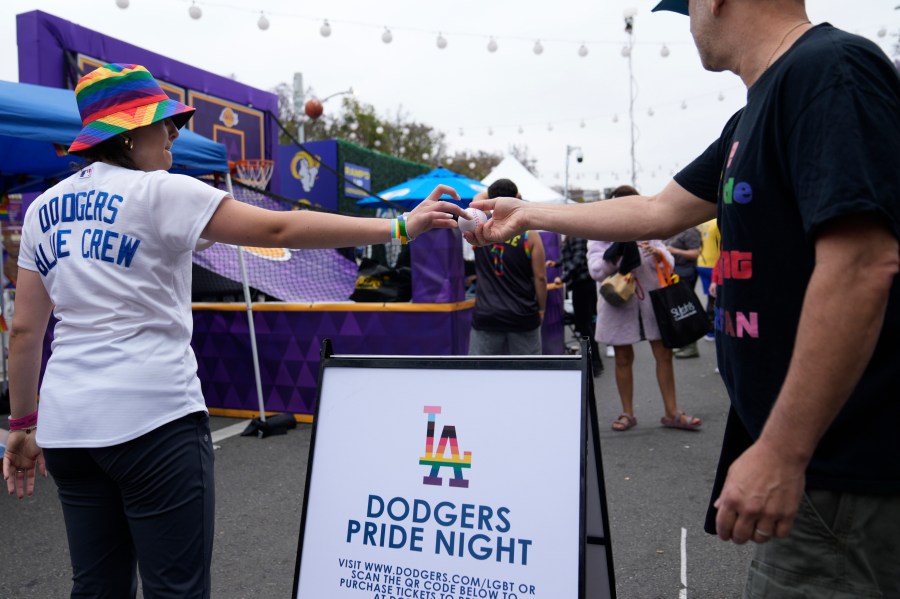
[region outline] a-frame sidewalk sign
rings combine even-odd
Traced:
[[[583,341],[580,356],[435,357],[334,355],[329,340],[324,340],[293,586],[293,599],[615,599],[613,567],[589,348]]]

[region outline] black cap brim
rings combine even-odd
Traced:
[[[669,11],[678,13],[686,16],[689,14],[688,9],[688,0],[661,0],[652,10],[652,12],[663,11]]]

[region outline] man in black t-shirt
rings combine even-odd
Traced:
[[[542,355],[541,325],[543,320],[547,291],[546,266],[544,247],[538,231],[527,231],[484,247],[475,247],[476,295],[469,344],[469,355]],[[510,179],[498,179],[487,189],[487,197],[516,196],[519,190]]]
[[[716,315],[718,365],[732,402],[707,529],[727,540],[758,543],[746,587],[750,597],[900,596],[900,276],[900,78],[895,67],[875,44],[828,25],[810,25],[802,0],[663,0],[657,8],[686,13],[704,68],[736,73],[748,88],[747,105],[728,121],[720,137],[657,195],[570,206],[533,206],[508,198],[474,202],[472,206],[493,211],[493,217],[465,237],[480,245],[533,227],[594,239],[625,240],[667,236],[717,216],[722,242]]]

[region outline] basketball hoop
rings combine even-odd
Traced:
[[[238,161],[234,163],[235,179],[246,185],[259,189],[264,189],[272,177],[274,169],[274,161],[267,159],[252,159]]]

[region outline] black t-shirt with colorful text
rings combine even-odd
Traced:
[[[823,24],[809,30],[749,88],[746,106],[728,121],[720,138],[674,178],[683,188],[704,199],[716,203],[722,242],[716,317],[719,365],[734,408],[752,437],[757,438],[778,395],[790,363],[806,289],[815,264],[815,239],[823,225],[851,215],[874,215],[900,239],[900,80],[889,59],[872,42]],[[808,486],[858,492],[900,492],[900,281],[895,277],[884,324],[875,353],[854,392],[821,441],[807,471]],[[849,358],[857,351],[857,338],[847,338],[830,349]],[[854,289],[836,286],[833,292],[845,298],[848,313],[855,308]],[[827,328],[830,323],[810,323]]]

